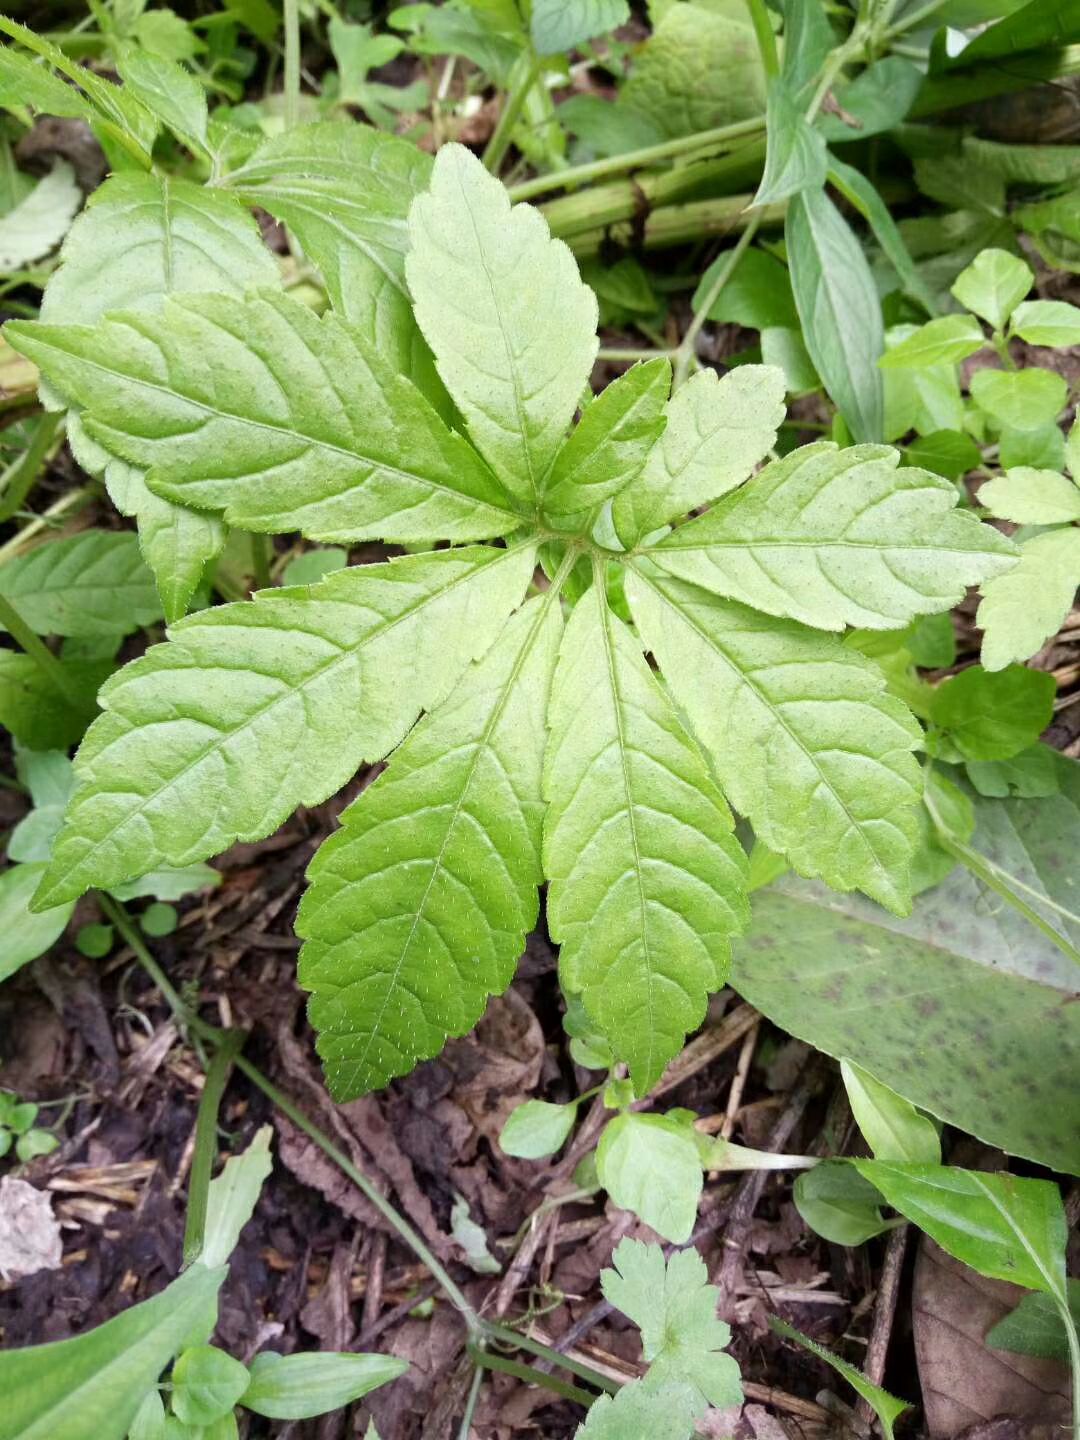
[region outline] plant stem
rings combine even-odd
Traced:
[[[7,630],[23,651],[32,659],[47,682],[60,695],[64,702],[78,709],[83,699],[72,685],[60,661],[23,619],[7,596],[0,595],[0,626]]]
[[[1055,1296],[1058,1302],[1066,1334],[1072,1378],[1073,1406],[1073,1440],[1080,1440],[1080,1340],[1070,1306],[1066,1281],[1066,1289],[1064,1295],[1060,1297]]]
[[[617,363],[630,363],[636,361],[645,361],[657,358],[674,356],[677,352],[669,349],[628,348],[616,347],[600,347],[597,352],[597,359]]]
[[[203,1248],[208,1204],[208,1194],[217,1148],[216,1140],[219,1110],[230,1070],[247,1037],[243,1031],[224,1031],[208,1067],[196,1117],[194,1150],[189,1181],[187,1210],[183,1246],[183,1264],[188,1266],[197,1259]]]
[[[483,1368],[478,1364],[475,1369],[458,1434],[458,1440],[468,1440],[483,1380]]]
[[[695,310],[690,324],[683,337],[674,359],[673,389],[677,389],[686,378],[695,352],[695,345],[698,336],[720,294],[755,235],[762,222],[762,210],[756,210],[736,244],[729,252],[714,281]]]
[[[619,1383],[600,1373],[582,1362],[573,1359],[547,1345],[511,1328],[492,1321],[484,1321],[485,1331],[490,1338],[523,1349],[565,1369],[603,1390],[615,1394],[620,1387]]]
[[[527,1365],[489,1352],[474,1344],[469,1344],[469,1352],[477,1366],[505,1373],[548,1390],[554,1393],[588,1407],[597,1399],[594,1394]]]
[[[284,123],[286,131],[295,128],[299,120],[300,74],[300,43],[299,0],[284,0],[283,6],[285,51],[284,66]]]
[[[63,422],[62,412],[43,413],[38,419],[30,443],[25,451],[0,474],[0,522],[9,520],[21,507],[37,477],[43,462]]]
[[[493,174],[497,174],[511,142],[513,129],[519,118],[526,99],[541,73],[543,61],[537,56],[531,53],[525,73],[506,94],[496,127],[482,156],[483,165]]]
[[[270,544],[268,535],[252,532],[251,537],[252,558],[254,575],[255,589],[260,590],[269,588],[272,584],[270,557]]]
[[[755,33],[764,70],[767,77],[778,76],[780,69],[776,41],[764,0],[746,0]]]
[[[903,34],[917,27],[923,20],[927,19],[944,6],[949,0],[929,0],[926,4],[915,10],[895,24],[888,26],[885,32],[885,37],[890,38]]]
[[[11,539],[0,546],[0,564],[12,556],[21,552],[27,542],[41,531],[57,521],[67,514],[75,513],[89,503],[95,492],[95,487],[89,484],[70,491],[46,510],[43,514],[31,521]]]

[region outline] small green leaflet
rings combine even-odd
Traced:
[[[1010,469],[1004,475],[991,478],[978,491],[979,503],[995,516],[1023,525],[1045,525],[1067,523],[1080,519],[1080,487],[1056,471],[1022,466]]]
[[[210,1345],[195,1345],[186,1349],[177,1360],[172,1371],[172,1407],[176,1415],[187,1424],[202,1426],[214,1424],[230,1412],[248,1387],[250,1379],[247,1367],[224,1351]]]
[[[694,1432],[694,1415],[692,1391],[686,1385],[665,1385],[654,1388],[645,1380],[626,1383],[614,1397],[602,1395],[590,1407],[586,1421],[575,1433],[575,1440],[639,1440],[646,1436],[651,1440],[690,1440]]]
[[[632,1211],[658,1234],[675,1244],[683,1244],[690,1239],[703,1186],[703,1175],[700,1154],[691,1129],[668,1116],[627,1112],[615,1117],[603,1130],[596,1155],[598,1179],[616,1205]]]
[[[757,206],[778,202],[802,191],[823,188],[829,166],[825,137],[807,121],[784,80],[778,76],[769,80],[766,117],[768,138],[764,173],[752,203]]]
[[[1070,526],[1047,531],[1021,543],[1019,564],[1009,572],[981,584],[982,599],[976,613],[976,623],[984,632],[981,659],[987,670],[999,671],[1012,662],[1026,660],[1057,632],[1072,605],[1080,580],[1080,530]]]
[[[841,1063],[841,1073],[854,1118],[876,1159],[936,1164],[940,1162],[940,1143],[937,1131],[929,1119],[919,1113],[911,1103],[850,1060],[843,1059]]]
[[[898,1417],[911,1407],[909,1403],[899,1399],[871,1382],[856,1368],[776,1316],[770,1316],[768,1324],[774,1332],[793,1341],[831,1366],[835,1371],[846,1379],[860,1396],[870,1405],[880,1422],[885,1440],[893,1440],[893,1426]]]
[[[895,1226],[897,1222],[886,1220],[881,1213],[881,1200],[878,1191],[844,1160],[829,1160],[798,1176],[794,1186],[793,1197],[796,1208],[807,1226],[832,1243],[848,1246],[859,1245]]]
[[[1058,347],[1072,346],[1080,343],[1080,308],[1063,301],[1023,301],[1011,315],[1010,332],[1031,344]]]
[[[554,1154],[568,1138],[575,1122],[577,1110],[576,1104],[557,1104],[535,1100],[529,1100],[517,1106],[507,1119],[499,1136],[499,1144],[504,1153],[521,1158],[534,1159]]]
[[[1007,426],[1020,431],[1036,430],[1055,421],[1065,405],[1068,395],[1068,385],[1063,377],[1051,371],[1033,367],[1027,369],[1006,371],[988,368],[977,370],[971,379],[969,388],[972,397],[994,425],[1000,428]]]
[[[298,1353],[282,1356],[270,1351],[265,1351],[256,1356],[251,1366],[251,1379],[239,1402],[243,1408],[268,1418],[288,1420],[312,1418],[353,1403],[374,1389],[399,1377],[408,1369],[408,1362],[393,1355],[324,1352]]]
[[[625,23],[629,17],[629,6],[626,0],[532,0],[530,30],[535,50],[540,55],[553,55],[570,50],[587,40],[603,34]]]
[[[974,261],[961,272],[951,288],[956,299],[969,310],[976,313],[996,330],[1002,330],[1015,308],[1033,286],[1035,277],[1029,266],[1019,257],[1001,249],[989,248],[981,251]]]
[[[946,735],[948,747],[943,757],[979,761],[1011,758],[1035,743],[1052,718],[1057,685],[1052,674],[1014,665],[997,672],[989,672],[975,665],[939,685],[933,695],[930,719]],[[927,742],[937,754],[939,749],[932,740]]]
[[[972,316],[956,314],[934,319],[919,327],[914,333],[897,345],[890,348],[878,361],[882,369],[915,368],[942,363],[955,364],[982,349],[987,344],[982,328]]]

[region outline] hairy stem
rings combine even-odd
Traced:
[[[58,659],[39,636],[27,624],[9,599],[0,594],[0,626],[6,629],[19,646],[33,661],[48,684],[67,703],[78,709],[81,698]]]

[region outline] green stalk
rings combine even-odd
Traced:
[[[523,1349],[565,1369],[603,1390],[615,1394],[620,1387],[618,1383],[583,1363],[575,1360],[524,1334],[492,1321],[484,1321],[485,1331],[490,1338]]]
[[[677,350],[674,362],[673,389],[677,389],[686,379],[695,351],[696,340],[714,305],[762,223],[762,213],[759,209],[754,211],[736,245],[727,253],[727,257],[699,306],[695,308],[691,321]]]
[[[300,74],[300,41],[299,0],[284,0],[283,11],[285,37],[284,78],[284,123],[286,130],[294,129],[299,120]]]
[[[483,1367],[476,1365],[458,1433],[458,1440],[470,1440],[470,1434],[483,1380]]]
[[[780,69],[775,35],[770,23],[769,15],[763,0],[747,0],[747,4],[754,29],[766,77],[778,76]]]
[[[1063,1297],[1057,1299],[1066,1333],[1072,1379],[1073,1411],[1073,1440],[1080,1440],[1080,1341],[1070,1307],[1066,1280],[1066,1289]]]
[[[183,1262],[185,1266],[197,1260],[203,1248],[208,1204],[208,1195],[217,1148],[216,1140],[220,1105],[232,1064],[247,1038],[243,1031],[224,1031],[208,1067],[196,1117],[194,1150],[189,1181],[187,1212],[183,1245]]]
[[[564,1398],[572,1400],[587,1407],[592,1405],[596,1398],[594,1394],[532,1367],[489,1352],[472,1343],[468,1347],[471,1357],[478,1367],[498,1371],[541,1387]]]
[[[270,557],[270,543],[267,535],[260,533],[252,532],[251,539],[253,574],[256,590],[268,589],[272,583]]]
[[[62,413],[43,413],[39,418],[28,448],[0,474],[0,523],[9,520],[21,507],[36,479],[47,454],[63,423]]]
[[[653,212],[645,224],[640,246],[646,251],[666,248],[711,237],[721,238],[742,231],[754,213],[747,209],[751,196],[741,195],[677,206],[666,206]],[[634,240],[633,227],[629,223],[609,229],[605,228],[581,233],[566,240],[579,261],[597,258],[607,241],[628,244]],[[787,202],[782,201],[762,208],[762,226],[782,224]]]
[[[543,61],[533,53],[524,74],[506,94],[496,127],[482,156],[483,165],[493,174],[497,174],[511,142],[512,132],[519,118],[526,99],[541,73]]]
[[[0,626],[7,630],[22,650],[32,659],[52,689],[60,694],[65,703],[77,709],[83,700],[71,682],[61,663],[41,639],[26,623],[8,598],[0,594]]]

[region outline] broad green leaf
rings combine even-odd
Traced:
[[[266,140],[245,164],[226,178],[225,184],[249,204],[261,206],[289,227],[308,257],[322,273],[334,309],[361,328],[393,368],[412,377],[428,394],[427,379],[434,378],[431,357],[415,323],[405,281],[404,263],[409,244],[407,219],[410,203],[430,182],[432,159],[411,142],[354,122],[328,122],[302,126]]]
[[[806,120],[802,107],[796,101],[784,80],[777,75],[769,81],[767,104],[767,148],[764,172],[753,201],[755,205],[775,203],[807,189],[819,189],[824,186],[828,167],[828,158],[825,137]]]
[[[320,1352],[282,1356],[263,1351],[251,1364],[251,1384],[240,1400],[243,1408],[269,1418],[290,1420],[314,1417],[353,1403],[371,1391],[400,1377],[408,1368],[408,1362],[392,1355]]]
[[[126,634],[161,618],[161,608],[152,577],[141,558],[135,533],[89,530],[39,546],[0,565],[0,594],[14,603],[22,619],[39,634],[86,636]]]
[[[279,283],[276,262],[263,245],[254,221],[230,195],[169,176],[128,172],[112,176],[96,190],[65,241],[59,266],[46,286],[40,314],[43,322],[93,325],[111,310],[159,310],[167,295],[207,290],[240,295],[248,285],[272,287]],[[181,618],[207,563],[224,545],[225,531],[218,519],[175,505],[149,492],[142,473],[90,440],[74,414],[68,418],[68,437],[82,466],[102,478],[121,513],[136,517],[144,556],[155,575],[167,620]]]
[[[837,41],[830,25],[823,0],[785,0],[782,6],[784,22],[783,35],[782,73],[794,91],[804,90],[817,76],[821,66]]]
[[[88,120],[93,116],[93,108],[81,92],[58,77],[39,60],[35,60],[7,45],[0,47],[0,104],[9,109],[27,107],[42,114]]]
[[[555,1104],[543,1101],[529,1100],[517,1106],[511,1113],[504,1125],[499,1137],[500,1147],[506,1154],[521,1158],[535,1159],[554,1154],[568,1138],[575,1122],[577,1111],[577,1104]]]
[[[552,938],[561,944],[560,979],[569,992],[582,995],[586,1011],[620,1058],[628,1062],[637,1093],[646,1093],[704,1016],[707,998],[726,978],[732,935],[744,928],[750,915],[745,895],[746,857],[733,834],[731,815],[669,698],[645,660],[631,631],[610,612],[598,582],[575,608],[566,629],[552,693],[549,745],[544,766],[544,868],[549,880],[547,915]]]
[[[910,1403],[899,1399],[872,1382],[858,1369],[776,1316],[770,1316],[767,1321],[774,1332],[795,1342],[829,1365],[848,1382],[860,1397],[871,1407],[878,1418],[885,1440],[893,1440],[894,1424],[898,1417],[911,1407]]]
[[[634,366],[609,384],[584,412],[581,420],[557,454],[543,500],[544,512],[550,515],[572,515],[592,509],[636,479],[666,426],[665,411],[671,384],[671,364],[665,357]]]
[[[393,373],[373,354],[365,354],[345,322],[332,313],[320,318],[298,301],[268,292],[242,301],[219,295],[167,299],[160,315],[133,311],[91,327],[12,323],[5,333],[41,367],[65,399],[84,407],[83,421],[92,438],[148,472],[151,489],[168,499],[225,511],[226,519],[256,530],[296,529],[321,540],[376,538],[406,542],[502,535],[520,524],[496,482],[463,439],[449,430],[408,379]],[[218,362],[207,368],[207,353]]]
[[[639,1327],[650,1385],[689,1384],[694,1395],[696,1418],[710,1406],[724,1410],[743,1401],[738,1363],[724,1352],[731,1339],[730,1327],[716,1316],[719,1291],[708,1283],[706,1265],[694,1248],[674,1252],[666,1261],[660,1246],[623,1238],[612,1255],[614,1269],[603,1270],[600,1281],[605,1298]]]
[[[34,809],[11,829],[7,845],[8,859],[20,862],[44,862],[50,858],[53,841],[61,826],[64,812],[75,782],[71,762],[63,751],[34,752],[18,747],[15,755],[16,771],[21,781],[30,789]]]
[[[629,17],[629,6],[626,0],[532,0],[530,28],[534,48],[539,55],[552,55],[571,50],[585,41],[606,33],[625,23]]]
[[[55,1440],[62,1433],[65,1440],[123,1440],[147,1392],[183,1343],[188,1332],[214,1302],[227,1271],[194,1265],[154,1298],[132,1306],[113,1319],[69,1340],[0,1352],[0,1386],[5,1398],[0,1414],[0,1440]]]
[[[177,1360],[172,1371],[172,1409],[185,1424],[204,1426],[212,1424],[231,1411],[248,1387],[250,1379],[247,1367],[224,1351],[209,1345],[196,1345],[186,1349]]]
[[[211,1268],[226,1264],[239,1241],[241,1232],[253,1215],[262,1185],[272,1170],[271,1145],[272,1131],[270,1125],[263,1125],[244,1151],[227,1159],[221,1172],[209,1183],[202,1249],[198,1258],[200,1263]]]
[[[544,717],[561,628],[561,614],[551,592],[522,606],[481,662],[463,676],[454,694],[409,735],[384,773],[342,816],[342,828],[321,847],[309,870],[311,882],[298,914],[297,931],[306,942],[300,956],[299,983],[313,994],[308,1006],[332,1094],[344,1100],[387,1083],[440,1051],[447,1037],[468,1033],[492,995],[506,989],[538,911]]]
[[[985,1340],[991,1348],[1053,1360],[1066,1365],[1070,1359],[1067,1332],[1058,1302],[1048,1295],[1037,1291],[1026,1294],[1015,1308],[987,1332]],[[1080,1325],[1080,1279],[1069,1279],[1067,1283],[1069,1305],[1074,1325]]]
[[[996,330],[1002,330],[1013,311],[1034,285],[1034,274],[1023,260],[1005,250],[992,248],[982,251],[970,265],[963,270],[951,287],[952,293],[959,302],[985,320]]]
[[[98,711],[96,696],[101,684],[114,668],[111,661],[63,660],[62,665],[67,676],[70,698],[63,697],[30,656],[4,648],[0,653],[0,725],[8,729],[22,744],[39,748],[66,748],[78,741]]]
[[[997,24],[987,27],[951,61],[953,68],[966,67],[994,60],[1007,63],[1019,53],[1045,48],[1053,49],[1076,38],[1080,29],[1075,0],[1027,0],[1026,4],[1018,7],[1008,6],[1003,18]],[[1000,15],[1003,11],[999,4],[995,4],[995,12]]]
[[[1011,371],[984,368],[975,372],[970,381],[970,395],[996,425],[1011,427],[1018,430],[1036,430],[1054,421],[1066,404],[1068,389],[1066,380],[1056,373],[1038,367]]]
[[[127,1440],[166,1440],[166,1419],[163,1401],[159,1392],[154,1389],[148,1391],[129,1430]]]
[[[452,143],[438,151],[429,190],[415,200],[408,219],[412,246],[405,263],[417,320],[434,353],[441,378],[460,409],[474,442],[509,491],[530,505],[538,501],[597,354],[595,296],[581,282],[572,253],[563,242],[552,239],[541,213],[531,206],[512,207],[504,187],[463,147]]]
[[[1050,1181],[1024,1179],[1005,1173],[985,1173],[938,1165],[908,1164],[859,1159],[849,1162],[882,1193],[887,1203],[915,1224],[955,1258],[988,1277],[1011,1282],[1064,1300],[1066,1285],[1065,1265],[1066,1221],[1058,1185]]]
[[[981,660],[986,670],[997,671],[1015,661],[1021,661],[1036,653],[1058,630],[1071,609],[1080,579],[1080,529],[1068,527],[1047,531],[1021,543],[1019,563],[1011,571],[981,584],[982,599],[976,613],[976,624],[984,630]]]
[[[877,291],[862,246],[824,190],[808,190],[791,198],[785,229],[792,287],[807,347],[816,368],[857,441],[879,441],[882,436],[884,420],[883,388],[877,362],[884,349],[883,325]]]
[[[6,937],[0,962],[0,980],[6,979],[24,965],[47,951],[63,932],[72,913],[74,902],[70,902],[36,913],[30,910],[30,902],[45,870],[44,862],[11,865],[0,872],[0,932]]]
[[[940,1140],[933,1124],[906,1099],[879,1081],[868,1071],[844,1058],[841,1062],[841,1073],[854,1117],[875,1158],[885,1160],[937,1164],[941,1158]]]
[[[711,368],[699,371],[672,396],[665,408],[667,424],[639,475],[617,494],[613,508],[614,527],[627,549],[672,519],[723,494],[742,483],[771,448],[784,414],[784,375],[777,367],[748,365],[736,368],[720,378]]]
[[[1032,745],[1051,721],[1056,688],[1054,675],[1013,665],[999,672],[990,672],[976,665],[941,683],[934,692],[931,709],[932,722],[944,732],[960,757],[966,760],[1008,759]]]
[[[775,327],[798,328],[798,321],[787,267],[767,251],[752,247],[743,254],[709,310],[707,318],[719,322],[731,322],[759,330]],[[722,252],[704,273],[694,293],[692,309],[699,311],[720,269],[730,261],[728,252]]]
[[[988,761],[968,761],[964,767],[967,778],[980,795],[996,798],[1019,797],[1034,798],[1058,794],[1060,787],[1053,749],[1045,744],[1037,744],[1006,760]]]
[[[957,480],[981,463],[981,454],[971,437],[960,431],[943,428],[917,438],[905,447],[904,460],[921,468],[931,470],[950,480]]]
[[[190,865],[181,867],[162,867],[130,881],[111,886],[109,892],[114,898],[124,902],[149,896],[159,901],[173,901],[220,884],[222,879],[221,872],[201,862],[197,862]]]
[[[923,325],[901,343],[887,350],[878,363],[883,368],[917,368],[940,363],[956,363],[982,349],[987,342],[979,322],[969,315],[953,314],[934,319]]]
[[[877,189],[862,172],[839,161],[832,154],[828,158],[828,179],[858,211],[868,223],[874,236],[897,275],[904,291],[915,299],[932,315],[938,307],[933,292],[919,271],[899,229]]]
[[[129,46],[123,51],[118,62],[118,70],[126,88],[185,145],[198,154],[207,155],[207,129],[208,117],[206,95],[201,84],[186,70],[174,60],[150,53],[144,48]]]
[[[348,780],[364,759],[381,758],[401,739],[419,712],[443,700],[470,659],[484,651],[523,592],[533,569],[533,547],[510,549],[459,549],[401,558],[381,565],[343,570],[300,592],[269,591],[252,601],[202,611],[173,628],[170,639],[119,672],[101,696],[105,714],[93,727],[75,761],[79,784],[41,896],[44,904],[75,897],[90,886],[107,887],[163,865],[183,865],[221,851],[238,838],[256,839],[272,832],[298,804],[319,804]],[[409,679],[400,676],[401,655],[410,659]]]
[[[1054,471],[1027,467],[1013,467],[1003,476],[997,476],[986,482],[978,491],[978,500],[992,515],[1022,524],[1046,525],[1071,522],[1080,518],[1080,488],[1064,476]]]
[[[796,323],[793,329],[783,326],[771,326],[762,330],[760,338],[763,362],[767,365],[779,368],[784,374],[787,393],[791,395],[801,395],[822,389],[821,383],[806,347],[801,331]]]
[[[1075,962],[961,866],[922,897],[911,919],[897,920],[873,905],[788,877],[755,897],[752,931],[735,948],[732,985],[781,1028],[835,1057],[848,1056],[925,1111],[996,1146],[1070,1174],[1080,1169],[1080,1139],[1072,1110],[1061,1097],[1072,1094],[1080,1058],[1080,1015],[1071,1000],[1076,991]],[[1080,944],[1080,927],[1049,906],[1075,909],[1073,856],[1080,843],[1080,787],[1076,763],[1057,757],[1062,793],[1034,800],[973,800],[977,819],[973,846],[1029,889],[1020,893],[1073,945]]]
[[[906,871],[916,833],[912,808],[919,795],[920,775],[911,752],[921,732],[905,707],[886,693],[880,669],[833,637],[817,634],[796,623],[765,616],[658,573],[637,569],[627,579],[627,596],[645,644],[658,661],[677,705],[687,716],[734,808],[751,820],[757,837],[804,874],[819,875],[838,889],[860,888],[900,912],[909,908]]]
[[[793,1199],[799,1214],[809,1228],[832,1243],[847,1246],[860,1245],[894,1227],[895,1223],[883,1218],[880,1207],[880,1196],[876,1189],[844,1160],[824,1162],[798,1175],[793,1190]]]
[[[899,452],[883,446],[857,446],[840,450],[828,442],[817,442],[773,462],[744,487],[667,536],[648,551],[651,561],[668,573],[764,611],[830,631],[849,624],[878,629],[898,628],[920,614],[948,609],[963,598],[966,588],[1012,567],[1016,551],[1011,541],[956,506],[957,488],[941,477],[913,467],[898,468]]]
[[[1036,300],[1023,302],[1017,306],[1011,317],[1010,331],[1029,343],[1044,346],[1062,347],[1080,344],[1080,308],[1063,301],[1048,301]]]
[[[694,1433],[694,1412],[691,1388],[683,1385],[665,1385],[654,1388],[646,1379],[624,1384],[614,1396],[602,1395],[590,1406],[585,1422],[575,1431],[575,1440],[639,1440],[646,1435],[651,1440],[690,1440]]]
[[[7,272],[20,270],[46,257],[63,239],[82,203],[83,195],[70,165],[65,161],[58,161],[48,175],[41,179],[27,196],[0,218],[0,271]]]
[[[1055,419],[1033,430],[1023,431],[1007,426],[1002,426],[999,431],[1000,440],[998,463],[1004,469],[1026,466],[1059,470],[1066,468],[1066,452],[1065,437]]]
[[[835,111],[823,114],[818,123],[822,134],[830,144],[865,139],[892,129],[906,117],[925,77],[923,69],[901,56],[893,55],[872,62],[849,83],[833,86],[832,94],[837,104]]]
[[[615,1117],[604,1129],[595,1155],[599,1180],[617,1206],[630,1210],[663,1238],[675,1244],[684,1244],[691,1237],[703,1184],[703,1174],[698,1150],[691,1129],[665,1116],[628,1112]]]

